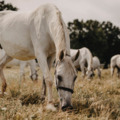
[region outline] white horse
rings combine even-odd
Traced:
[[[111,59],[110,62],[111,72],[111,76],[113,76],[115,68],[117,68],[117,76],[120,77],[120,54],[116,54],[118,55],[114,55]]]
[[[31,73],[30,77],[33,81],[37,81],[38,79],[38,75],[36,69],[36,64],[35,60],[22,61],[17,59],[13,59],[13,60],[7,63],[6,66],[7,67],[16,66],[20,66],[20,81],[19,79],[20,85],[23,78],[25,81],[25,74],[23,73],[25,73],[24,69],[28,64],[30,67]],[[0,49],[0,59],[6,54],[4,50],[2,49]]]
[[[92,66],[94,71],[97,70],[98,77],[101,78],[101,74],[100,65],[100,61],[98,57],[96,56],[94,56],[93,59],[93,66]],[[94,74],[94,73],[93,72],[93,74]]]
[[[78,50],[80,51],[80,52],[78,60],[75,61],[74,64],[76,68],[80,68],[82,72],[82,75],[84,78],[87,73],[87,77],[90,78],[93,73],[92,70],[93,59],[92,58],[92,54],[88,48],[84,47]],[[71,52],[71,56],[73,56],[77,53],[77,49],[71,49],[70,52]],[[86,63],[87,65],[87,71],[86,68]]]
[[[8,11],[0,12],[0,42],[2,46],[6,53],[6,55],[1,59],[0,64],[0,76],[2,80],[2,94],[3,96],[7,85],[6,82],[3,72],[3,68],[7,62],[11,61],[14,58],[21,60],[28,60],[37,58],[40,67],[43,73],[43,78],[42,97],[43,99],[46,93],[46,89],[47,87],[48,97],[48,102],[47,109],[50,109],[55,110],[55,108],[52,103],[52,88],[53,82],[52,77],[50,73],[50,69],[56,56],[55,78],[56,82],[56,86],[59,94],[61,106],[62,109],[67,108],[71,106],[71,97],[73,92],[74,84],[77,74],[76,70],[73,64],[73,61],[77,59],[79,52],[71,59],[70,54],[70,42],[68,32],[64,22],[62,19],[61,14],[57,7],[51,4],[45,4],[34,11],[30,13],[25,13],[12,11]]]

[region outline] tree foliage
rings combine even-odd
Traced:
[[[17,11],[19,9],[15,7],[14,8],[12,4],[8,3],[7,4],[3,1],[0,1],[0,11],[6,10],[10,10]]]
[[[97,21],[89,20],[88,19],[85,23],[83,20],[80,21],[77,19],[73,21],[68,23],[68,28],[70,31],[71,48],[75,48],[77,49],[82,47],[86,47],[90,49],[93,55],[95,55],[99,57],[102,63],[105,63],[105,66],[106,68],[110,61],[110,59],[113,55],[118,54],[120,53],[120,29],[112,24],[111,22],[103,22],[101,23]]]

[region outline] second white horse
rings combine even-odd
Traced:
[[[74,63],[74,64],[76,68],[80,68],[82,72],[82,75],[84,78],[87,73],[87,77],[90,78],[93,72],[92,71],[92,67],[93,61],[92,54],[88,48],[84,47],[80,49],[79,49],[80,52],[78,60]],[[77,52],[79,50],[76,49],[71,49],[70,52],[71,52],[71,56],[74,56]],[[86,68],[86,63],[87,65],[87,71]]]

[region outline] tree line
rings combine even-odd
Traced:
[[[9,3],[5,3],[5,1],[0,1],[0,11],[7,10],[11,10],[15,11],[19,9],[18,8],[13,6],[13,5]]]
[[[78,21],[80,20],[76,19],[72,21],[74,22],[69,22],[68,24],[68,28],[70,32],[70,36],[71,48],[76,49],[78,49],[82,47],[86,47],[90,49],[93,55],[94,56],[98,56],[100,59],[101,63],[104,63],[105,65],[104,67],[106,68],[110,62],[110,58],[114,55],[116,54],[120,54],[120,31],[119,27],[115,26],[110,22],[105,22],[104,20],[101,24],[100,22],[95,20],[91,20],[83,21],[84,20]]]

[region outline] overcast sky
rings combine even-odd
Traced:
[[[86,20],[90,19],[97,20],[101,22],[102,21],[110,21],[115,25],[119,26],[120,28],[120,0],[5,0],[7,4],[8,3],[11,3],[18,8],[19,8],[20,11],[31,11],[35,9],[41,5],[47,3],[53,3],[59,8],[62,13],[63,18],[66,23],[69,21],[72,21],[77,18],[80,20]]]

